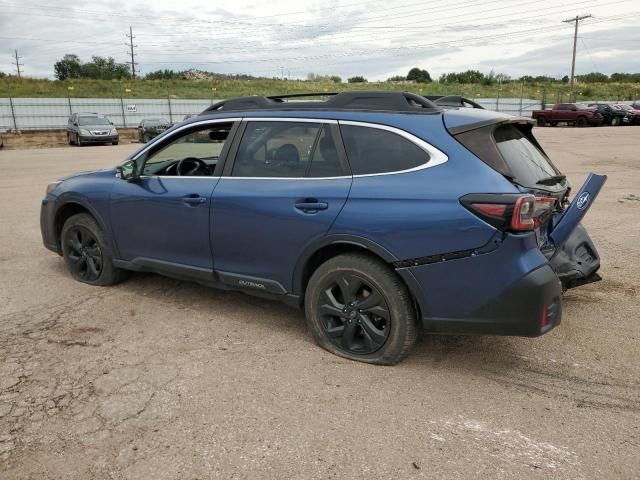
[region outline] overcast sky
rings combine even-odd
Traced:
[[[0,0],[0,72],[16,73],[11,54],[17,48],[26,76],[53,78],[53,63],[67,53],[76,53],[85,61],[92,55],[111,56],[119,62],[130,61],[125,44],[130,24],[134,30],[138,68],[143,73],[163,68],[178,69],[196,68],[216,72],[304,78],[309,72],[340,75],[344,78],[359,74],[371,80],[382,80],[397,74],[405,74],[413,66],[427,69],[434,78],[445,72],[473,69],[505,73],[514,77],[526,74],[561,77],[569,72],[574,25],[561,22],[576,15],[593,14],[581,23],[578,44],[577,72],[640,72],[640,0],[421,0],[390,1],[386,0],[288,0],[212,2],[191,0],[169,1],[110,0],[65,2],[58,0]]]

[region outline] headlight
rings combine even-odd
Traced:
[[[117,133],[117,132],[116,128],[111,128],[110,133],[110,135],[116,135]]]
[[[86,136],[87,136],[91,135],[89,131],[85,129],[80,129],[80,134]]]
[[[46,194],[49,194],[53,192],[58,186],[61,182],[62,181],[56,181],[48,184],[46,188]]]

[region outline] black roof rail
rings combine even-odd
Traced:
[[[295,94],[276,96],[250,96],[231,99],[215,103],[200,114],[211,114],[216,112],[262,110],[345,110],[378,111],[421,113],[430,113],[442,110],[430,100],[422,96],[407,92],[369,91],[351,91],[336,93],[315,93]],[[328,100],[298,101],[288,102],[284,100],[290,98],[313,97],[329,96]]]
[[[485,109],[481,105],[474,101],[470,99],[457,95],[442,96],[440,95],[430,95],[424,97],[432,101],[437,105],[443,107],[469,107],[481,109]]]

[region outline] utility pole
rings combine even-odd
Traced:
[[[14,49],[15,63],[17,71],[17,77],[20,78],[21,76],[21,72],[20,67],[25,65],[20,63],[19,64],[19,59],[23,57],[18,56],[17,48],[15,51]]]
[[[570,101],[575,101],[575,96],[574,92],[575,86],[575,70],[576,52],[577,42],[578,26],[580,21],[589,18],[593,15],[587,15],[577,16],[574,18],[563,20],[563,23],[575,23],[573,50],[572,62],[570,82]]]
[[[135,56],[134,51],[134,47],[138,46],[133,44],[133,42],[134,38],[132,30],[132,26],[130,26],[130,31],[128,35],[126,35],[129,39],[130,41],[126,45],[130,47],[131,64],[131,68],[132,78],[135,79],[136,77],[135,65],[137,64],[134,59]]]

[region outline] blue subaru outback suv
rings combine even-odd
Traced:
[[[532,124],[527,120],[479,109],[442,107],[419,95],[396,92],[345,92],[320,100],[261,97],[236,98],[215,104],[201,114],[171,128],[116,167],[72,176],[49,184],[40,214],[44,246],[62,255],[73,278],[92,285],[112,285],[124,279],[128,271],[145,271],[276,299],[304,309],[310,332],[323,348],[347,358],[377,364],[394,364],[407,355],[420,332],[538,336],[560,324],[564,289],[598,280],[599,256],[581,221],[607,177],[592,174],[570,203],[570,183],[553,164],[532,134]]]

